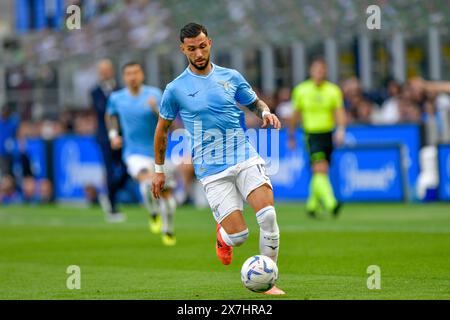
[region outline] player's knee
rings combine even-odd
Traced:
[[[268,184],[267,183],[262,185],[256,189],[250,192],[248,196],[247,195],[247,200],[252,207],[255,211],[259,211],[266,207],[270,206],[274,206],[274,200],[272,187]]]
[[[232,243],[232,246],[239,246],[243,244],[248,238],[249,234],[249,231],[247,227],[246,229],[240,232],[232,234],[227,235],[230,239]]]
[[[277,218],[275,208],[272,206],[267,206],[256,213],[257,222],[262,230],[271,233],[278,233],[279,231],[278,225],[277,222]]]

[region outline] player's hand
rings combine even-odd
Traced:
[[[158,114],[159,111],[158,111],[156,99],[152,97],[150,97],[148,101],[148,103],[153,112]]]
[[[334,134],[334,141],[337,146],[342,146],[344,144],[345,140],[345,129],[339,128],[338,128]]]
[[[263,123],[261,127],[263,128],[267,128],[270,126],[271,126],[276,129],[280,129],[281,127],[281,123],[275,114],[269,113],[271,114],[266,114],[263,118]]]
[[[121,148],[122,148],[122,138],[120,136],[116,136],[110,140],[111,147],[113,150],[117,150]]]
[[[153,178],[152,185],[152,190],[153,196],[157,199],[159,199],[161,194],[161,192],[164,188],[165,184],[165,174],[163,173],[155,173]]]

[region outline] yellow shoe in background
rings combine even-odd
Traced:
[[[162,227],[162,223],[160,215],[155,215],[157,216],[149,216],[149,228],[152,233],[157,234],[161,233]]]
[[[162,237],[162,241],[164,245],[169,246],[174,246],[176,243],[176,239],[174,235],[164,234]]]

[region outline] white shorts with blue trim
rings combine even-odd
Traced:
[[[204,178],[200,180],[203,185],[207,199],[212,210],[215,220],[219,223],[235,210],[243,211],[243,205],[244,201],[252,191],[265,184],[269,185],[272,188],[270,180],[266,173],[265,162],[260,156],[254,157],[233,166],[232,166],[221,172]]]

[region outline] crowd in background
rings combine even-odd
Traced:
[[[26,140],[32,138],[42,138],[45,140],[51,140],[63,135],[71,134],[82,135],[93,135],[95,131],[96,125],[95,114],[89,110],[83,111],[71,110],[67,110],[58,115],[44,115],[42,118],[34,120],[21,114],[8,105],[1,106],[0,117],[0,204],[25,203],[33,204],[40,203],[51,203],[54,199],[52,182],[46,178],[38,178],[30,159],[30,155],[26,149]]]
[[[420,78],[413,79],[404,84],[401,84],[391,79],[387,80],[385,86],[373,91],[364,91],[360,81],[357,77],[351,77],[340,82],[339,85],[343,93],[344,107],[346,111],[347,119],[347,124],[369,124],[376,125],[410,123],[424,123],[434,118],[441,126],[443,121],[443,116],[447,110],[450,111],[450,95],[445,92],[438,92],[427,90]],[[293,114],[293,109],[291,101],[291,94],[292,88],[280,88],[274,95],[267,95],[259,90],[256,90],[258,94],[263,100],[267,102],[272,111],[279,117],[286,128]],[[250,127],[259,127],[260,121],[250,113],[247,113],[247,125]]]
[[[28,138],[40,138],[50,140],[66,134],[85,135],[94,135],[96,128],[96,116],[93,108],[75,109],[67,107],[59,114],[52,113],[48,114],[43,113],[21,112],[6,104],[1,110],[0,121],[0,203],[25,203],[49,202],[53,201],[53,192],[51,182],[47,179],[35,179],[30,161],[24,149],[24,141]],[[386,81],[386,85],[378,90],[369,92],[364,91],[360,82],[355,76],[342,81],[339,85],[342,89],[348,124],[376,124],[425,123],[433,119],[438,124],[437,129],[442,128],[443,116],[446,111],[450,111],[450,98],[448,94],[427,90],[422,79],[413,79],[404,84],[400,84],[393,80]],[[255,88],[256,93],[269,105],[272,111],[278,115],[284,127],[287,127],[289,122],[293,115],[293,108],[291,102],[291,94],[292,88],[280,88],[274,95],[268,95]],[[246,123],[249,128],[256,128],[262,125],[260,121],[252,112],[246,111]],[[87,199],[93,197],[87,191]]]

